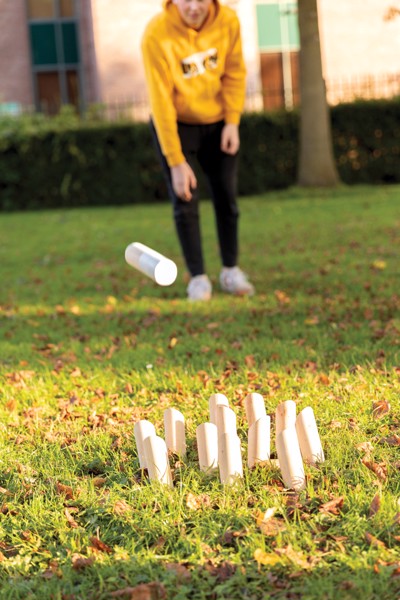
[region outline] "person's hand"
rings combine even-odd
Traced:
[[[225,124],[222,130],[221,137],[221,150],[226,153],[233,155],[237,153],[239,149],[240,143],[239,133],[239,129],[238,125],[234,124]]]
[[[197,188],[197,180],[193,171],[189,164],[186,162],[184,162],[171,168],[172,186],[175,193],[181,199],[186,201],[190,201],[192,197],[192,191],[190,190]]]

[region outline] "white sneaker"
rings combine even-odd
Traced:
[[[212,285],[210,280],[207,275],[204,274],[192,277],[190,281],[187,289],[188,299],[191,301],[206,301],[211,299],[212,289]]]
[[[224,266],[220,274],[220,282],[222,290],[229,293],[240,296],[245,295],[253,295],[255,292],[254,286],[249,281],[246,275],[238,266],[229,268]]]

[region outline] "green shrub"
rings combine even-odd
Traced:
[[[0,117],[0,210],[15,210],[79,206],[125,204],[159,201],[167,198],[166,187],[147,123],[116,123],[100,122],[95,116],[82,122],[71,109],[67,108],[57,117],[49,119],[40,114],[18,117]],[[341,178],[346,184],[369,183],[400,183],[400,100],[391,101],[373,101],[339,105],[331,109],[334,152]],[[241,126],[241,152],[238,189],[240,195],[249,195],[290,186],[296,182],[299,116],[297,111],[287,112],[245,114]],[[202,196],[207,193],[202,184]]]

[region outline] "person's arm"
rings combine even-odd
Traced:
[[[163,55],[162,49],[155,39],[150,35],[145,35],[142,41],[142,50],[152,116],[162,152],[171,170],[172,186],[177,196],[188,201],[192,198],[191,190],[198,185],[194,174],[183,155],[177,127],[177,114],[172,100],[173,96],[173,83],[168,63]]]
[[[245,98],[246,72],[243,56],[241,40],[239,20],[236,18],[231,21],[231,32],[230,47],[226,59],[225,72],[222,78],[222,89],[225,125],[222,131],[221,140],[221,149],[230,154],[234,154],[238,151],[240,143],[239,130],[240,117],[243,111]]]
[[[145,34],[142,41],[142,52],[144,63],[149,98],[152,116],[159,140],[162,151],[170,167],[184,162],[185,158],[182,152],[177,127],[177,116],[173,101],[173,83],[169,66],[167,61],[164,56],[162,47],[158,44],[156,39],[150,34]]]

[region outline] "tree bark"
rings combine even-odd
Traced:
[[[327,103],[325,83],[323,78],[321,56],[318,20],[317,0],[298,0],[298,16],[300,36],[300,94],[301,100],[300,123],[300,151],[297,181],[300,186],[320,187],[334,187],[340,182],[333,155],[331,128],[329,110]]]

